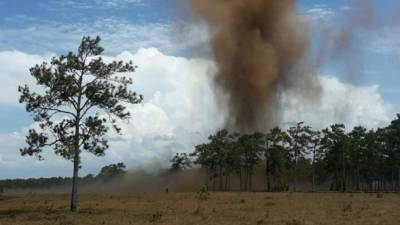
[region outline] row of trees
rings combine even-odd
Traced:
[[[72,184],[72,177],[53,177],[51,178],[40,178],[18,179],[10,179],[0,180],[0,190],[18,190],[25,189],[23,190],[47,189],[64,187]],[[87,176],[78,178],[78,183],[84,186],[94,184],[96,183],[109,182],[113,180],[121,178],[126,172],[126,166],[122,163],[118,163],[116,164],[112,164],[103,167],[97,175],[89,174]]]
[[[338,191],[400,191],[400,114],[389,126],[375,130],[368,130],[361,126],[355,127],[347,133],[344,124],[335,124],[323,130],[315,130],[301,122],[286,130],[277,127],[272,129],[267,133],[240,134],[222,130],[210,136],[207,143],[196,146],[194,152],[190,154],[181,153],[176,155],[172,160],[172,170],[183,170],[198,165],[207,172],[207,185],[212,189],[225,191],[234,190],[249,191],[254,190],[253,182],[262,183],[262,190],[268,191],[303,190],[317,190],[328,189]]]

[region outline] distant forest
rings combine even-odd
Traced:
[[[277,126],[266,133],[243,134],[221,130],[210,136],[207,143],[197,145],[192,153],[177,153],[171,160],[171,167],[156,176],[147,175],[137,180],[157,187],[147,187],[152,189],[161,191],[175,188],[184,183],[190,183],[200,189],[202,185],[210,191],[263,191],[272,192],[295,191],[329,191],[352,192],[400,192],[400,113],[387,127],[369,130],[362,126],[358,126],[347,132],[344,124],[334,124],[323,130],[315,130],[301,122],[285,130]],[[22,179],[0,180],[0,190],[27,189],[50,189],[65,186],[70,186],[72,178],[56,177],[54,178]],[[127,172],[123,163],[118,163],[103,167],[96,176],[91,174],[79,178],[79,182],[82,186],[105,183],[117,183]],[[183,185],[179,190],[193,191],[184,189]]]
[[[278,127],[272,129],[267,133],[240,134],[221,130],[208,138],[208,142],[195,147],[195,151],[190,154],[178,152],[172,160],[172,169],[176,171],[199,167],[207,172],[205,183],[210,190],[221,191],[357,191],[400,191],[400,114],[394,119],[389,126],[373,130],[368,130],[363,126],[354,127],[350,132],[346,132],[345,124],[335,124],[323,130],[315,130],[301,122],[285,130]]]
[[[40,178],[18,179],[12,179],[0,180],[0,192],[4,192],[6,190],[35,190],[56,189],[62,187],[70,186],[72,182],[72,178],[68,177],[53,177],[51,178]],[[114,181],[122,177],[127,171],[125,170],[126,166],[122,163],[116,163],[118,164],[113,164],[103,167],[97,175],[88,174],[87,176],[78,178],[78,182],[84,186],[87,185],[91,185],[95,183],[109,182],[113,180]]]

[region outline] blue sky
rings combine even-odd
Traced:
[[[203,31],[193,28],[189,29],[188,35],[192,35],[191,40],[177,40],[174,33],[182,31],[176,27],[177,22],[185,19],[185,12],[177,9],[179,0],[0,0],[0,60],[3,53],[3,59],[25,59],[14,65],[7,63],[0,71],[0,83],[11,84],[25,82],[29,75],[27,62],[38,63],[55,54],[60,54],[71,50],[75,50],[82,36],[87,35],[98,35],[102,36],[107,55],[111,57],[127,52],[137,57],[141,56],[145,57],[158,56],[167,59],[178,56],[189,58],[188,52],[199,44],[196,39],[203,39]],[[378,96],[378,102],[390,106],[392,114],[400,109],[400,105],[398,84],[400,84],[400,45],[398,39],[400,32],[400,24],[396,22],[400,17],[389,16],[398,8],[399,4],[397,0],[373,0],[373,7],[377,14],[379,25],[364,36],[356,36],[355,41],[361,49],[363,69],[360,76],[349,77],[341,63],[329,63],[320,70],[321,75],[330,75],[343,82],[347,82],[356,87],[372,87],[364,93],[374,92],[374,96]],[[0,101],[0,133],[4,138],[0,140],[14,140],[15,135],[23,135],[22,130],[32,125],[32,119],[17,102],[14,97],[9,100]],[[328,20],[332,23],[341,26],[343,21],[343,10],[351,6],[351,0],[301,0],[298,7],[302,14]],[[44,172],[45,168],[40,164],[37,171],[31,176],[49,176],[59,173],[68,175],[67,171],[55,166],[55,173]],[[0,177],[17,177],[25,176],[23,170],[15,172],[15,165],[6,164],[8,169],[6,173],[0,172]],[[15,144],[5,145],[17,152],[22,142],[18,139]],[[5,99],[14,94],[2,90],[13,87],[1,87],[0,92]],[[88,172],[98,171],[99,165],[90,165],[83,171]],[[2,167],[2,155],[0,147],[0,167]],[[134,55],[141,48],[148,50]],[[145,100],[149,102],[156,101],[156,97]],[[139,87],[145,92],[151,87]],[[117,159],[113,158],[103,162],[109,162]]]

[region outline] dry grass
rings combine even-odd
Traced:
[[[388,194],[379,197],[375,194],[328,194],[320,193],[316,194],[286,193],[273,194],[267,193],[212,193],[207,200],[199,200],[194,193],[142,193],[127,195],[80,195],[80,213],[72,214],[68,212],[68,195],[37,195],[33,194],[4,197],[0,197],[0,225],[91,225],[114,224],[118,225],[139,224],[161,224],[192,225],[196,224],[219,225],[247,224],[252,225],[343,225],[351,224],[358,225],[400,225],[400,195]]]

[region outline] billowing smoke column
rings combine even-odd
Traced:
[[[272,125],[279,110],[274,108],[279,88],[283,88],[297,75],[296,71],[307,53],[309,48],[309,33],[302,17],[296,12],[296,0],[191,0],[192,8],[196,16],[200,16],[207,21],[212,37],[211,43],[213,52],[218,68],[218,73],[216,77],[216,84],[222,92],[228,99],[229,120],[227,126],[243,132],[261,131]]]

